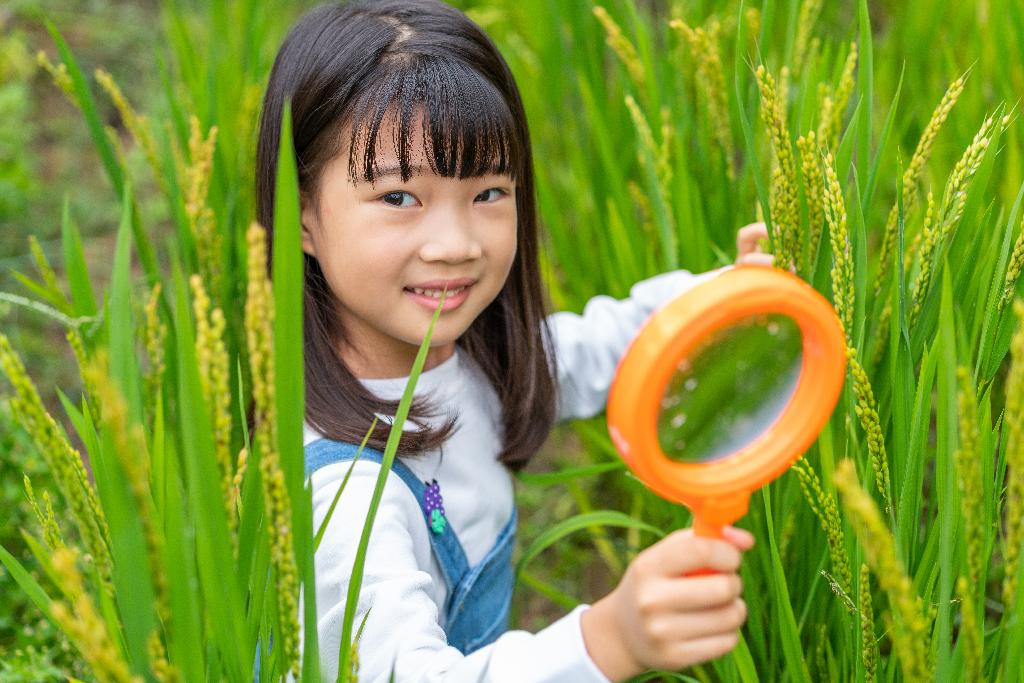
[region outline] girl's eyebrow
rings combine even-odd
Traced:
[[[375,179],[387,177],[397,176],[401,177],[401,165],[390,165],[385,166],[374,172]],[[412,175],[434,173],[433,169],[420,165],[415,165],[408,168]],[[508,175],[506,174],[500,174],[495,171],[489,171],[494,175]]]

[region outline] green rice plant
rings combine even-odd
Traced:
[[[0,554],[4,565],[44,614],[65,631],[95,675],[104,680],[165,680],[250,679],[257,639],[278,644],[261,650],[262,677],[269,681],[289,672],[306,680],[319,680],[312,589],[299,613],[299,586],[312,580],[313,535],[308,487],[303,484],[301,452],[302,393],[301,302],[296,173],[289,146],[283,147],[276,203],[273,284],[267,279],[262,229],[253,225],[246,242],[211,216],[238,199],[214,192],[218,150],[213,131],[200,143],[193,117],[189,166],[177,164],[176,142],[162,140],[156,172],[178,223],[193,226],[169,251],[170,275],[148,271],[143,291],[134,282],[129,268],[135,234],[140,234],[131,185],[116,153],[109,174],[122,194],[123,210],[109,292],[98,310],[77,233],[69,219],[64,233],[71,297],[41,255],[37,260],[43,280],[24,279],[30,290],[57,308],[26,300],[66,324],[84,375],[81,403],[64,398],[64,409],[93,466],[94,483],[85,474],[81,459],[46,408],[7,337],[0,334],[1,366],[17,392],[12,405],[56,473],[86,543],[84,556],[76,544],[60,541],[60,518],[67,510],[39,512],[49,551],[26,529],[23,534],[59,594],[48,593],[9,552]],[[227,269],[248,287],[246,318],[227,319],[218,303],[238,280],[222,278],[210,297],[204,283],[219,281],[213,253],[231,243],[249,269]],[[91,91],[69,50],[54,69],[83,113],[95,109]],[[252,434],[230,414],[243,410],[251,395],[255,399],[256,431]],[[407,408],[430,341],[427,331],[400,414]],[[104,71],[96,75],[125,116],[129,106]],[[202,224],[224,230],[207,239],[213,251],[203,248]],[[307,629],[305,651],[298,653],[299,616]],[[131,302],[137,291],[145,292],[141,320]],[[109,138],[98,133],[93,138],[100,150],[109,149]],[[386,453],[393,458],[398,439],[392,438]],[[184,168],[185,191],[179,191],[179,168]],[[136,327],[144,343],[134,343]]]
[[[32,548],[63,597],[49,596],[10,553],[0,553],[0,559],[47,616],[66,632],[96,676],[104,680],[135,680],[139,675],[169,681],[214,676],[243,680],[252,665],[252,648],[257,632],[280,643],[273,657],[262,654],[269,677],[288,672],[315,681],[317,648],[309,644],[300,657],[297,636],[300,573],[312,568],[313,534],[306,514],[307,534],[292,536],[290,531],[302,517],[295,500],[309,508],[308,487],[292,498],[281,453],[286,448],[294,456],[296,443],[283,441],[284,407],[296,400],[295,353],[301,363],[301,339],[275,323],[281,317],[294,326],[294,314],[282,311],[287,294],[301,296],[300,289],[271,285],[266,274],[262,229],[254,224],[249,233],[250,295],[247,300],[247,324],[257,423],[250,446],[260,467],[241,479],[241,501],[235,499],[221,474],[217,401],[206,400],[227,357],[218,335],[219,324],[205,320],[210,306],[197,274],[186,289],[179,265],[175,277],[175,318],[165,325],[175,330],[178,399],[168,406],[157,398],[155,415],[146,417],[147,401],[126,387],[139,380],[138,358],[127,341],[133,325],[118,318],[130,315],[127,298],[130,221],[126,214],[120,229],[104,341],[96,345],[86,372],[101,410],[95,417],[67,401],[65,407],[95,465],[96,486],[81,477],[69,480],[84,492],[76,497],[86,502],[93,495],[103,504],[97,519],[110,520],[110,534],[95,545],[110,552],[112,569],[89,559],[84,575],[78,567],[81,551],[61,542],[51,508],[40,517],[52,554],[33,541]],[[298,226],[294,162],[283,154],[276,234],[275,281],[285,283],[296,267]],[[4,372],[20,393],[15,405],[21,420],[34,420],[41,446],[57,453],[62,438],[5,336],[0,336]],[[405,415],[429,346],[431,326],[421,348],[398,416]],[[164,430],[173,405],[183,426],[180,435]],[[127,347],[128,363],[105,360],[109,350]],[[394,430],[385,453],[393,459],[400,430]],[[292,378],[282,382],[275,371],[281,360]],[[226,519],[237,510],[226,503],[240,503],[235,527]],[[68,464],[82,467],[76,453],[65,456]],[[362,559],[375,503],[364,531]],[[264,595],[268,567],[275,581]],[[302,417],[288,407],[293,424]],[[383,476],[376,487],[377,501],[383,489]],[[199,372],[208,370],[207,387]],[[200,596],[190,587],[199,584]]]

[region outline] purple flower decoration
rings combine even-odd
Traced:
[[[443,533],[447,524],[440,487],[436,479],[428,483],[424,495],[424,509],[430,520],[430,528],[435,534],[439,534]]]

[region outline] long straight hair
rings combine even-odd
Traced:
[[[511,175],[516,182],[517,250],[507,281],[493,302],[477,317],[456,344],[480,367],[500,398],[502,426],[500,461],[518,471],[542,445],[554,423],[557,373],[547,324],[538,261],[538,230],[531,148],[524,109],[512,74],[491,39],[463,13],[436,0],[359,0],[345,4],[320,6],[303,15],[291,29],[275,58],[261,112],[256,165],[257,218],[272,236],[274,187],[284,101],[290,98],[300,191],[319,208],[320,180],[325,165],[344,150],[344,131],[348,131],[350,177],[374,181],[376,153],[381,144],[395,144],[404,181],[410,177],[410,135],[422,134],[432,172],[445,177],[470,178],[489,172]],[[369,430],[375,413],[394,416],[398,403],[374,396],[351,372],[336,352],[346,336],[335,310],[338,304],[315,257],[304,255],[304,333],[306,422],[329,439],[359,443]],[[398,454],[410,455],[439,447],[456,428],[457,414],[434,428],[425,419],[442,413],[427,397],[416,397],[408,417],[420,430],[403,431]],[[393,141],[377,139],[386,115],[394,118],[399,135]],[[367,445],[382,451],[388,430],[376,428]],[[415,120],[421,121],[421,130],[413,131]]]

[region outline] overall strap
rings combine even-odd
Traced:
[[[392,460],[391,471],[398,475],[411,491],[419,504],[433,550],[444,575],[448,589],[449,600],[453,597],[454,589],[469,570],[469,566],[463,547],[451,525],[446,523],[440,531],[432,530],[430,513],[426,501],[429,486],[397,457]],[[360,453],[358,445],[322,438],[305,445],[305,469],[307,478],[320,468],[332,463],[352,461],[358,455],[358,460],[383,464],[383,453],[365,446]]]

